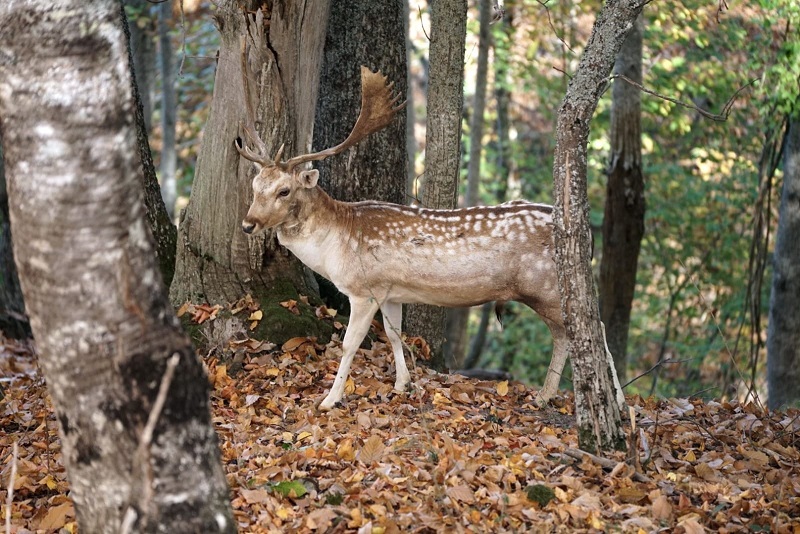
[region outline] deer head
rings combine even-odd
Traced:
[[[267,157],[265,144],[255,130],[255,117],[250,96],[249,77],[247,70],[247,49],[242,43],[242,72],[248,118],[242,124],[246,139],[255,147],[255,151],[237,143],[236,147],[241,156],[253,162],[257,171],[253,181],[253,201],[242,223],[242,231],[249,234],[281,225],[288,220],[307,191],[316,188],[319,174],[317,170],[303,168],[305,163],[321,160],[340,153],[353,146],[369,135],[387,126],[393,119],[397,111],[405,107],[405,102],[399,103],[400,95],[393,95],[393,83],[388,83],[386,77],[380,72],[372,73],[368,67],[361,66],[362,100],[360,113],[350,135],[339,145],[318,152],[297,156],[282,162],[283,144],[274,157]]]

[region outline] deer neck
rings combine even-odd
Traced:
[[[279,242],[301,260],[307,266],[325,276],[327,270],[323,264],[329,254],[335,253],[341,244],[339,238],[343,235],[342,228],[353,217],[347,217],[350,212],[349,204],[334,200],[318,186],[301,192],[290,212],[291,218],[276,228]]]

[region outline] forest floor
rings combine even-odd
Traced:
[[[800,533],[800,412],[768,412],[752,404],[628,398],[635,426],[626,425],[633,460],[626,463],[626,453],[610,453],[606,462],[579,452],[570,394],[541,411],[533,405],[535,390],[520,383],[485,381],[435,373],[418,364],[412,367],[413,389],[405,394],[395,394],[391,353],[376,323],[372,348],[360,351],[353,365],[344,406],[322,414],[313,407],[331,386],[341,352],[337,341],[325,345],[297,337],[279,347],[241,335],[220,336],[221,328],[204,354],[212,390],[211,405],[240,532],[351,532],[381,534],[404,532],[751,532]],[[0,374],[6,397],[0,403],[0,521],[5,520],[11,467],[16,466],[10,532],[76,532],[75,516],[61,459],[57,425],[31,343],[0,339]],[[195,319],[213,322],[217,309],[192,307]],[[19,446],[15,462],[12,450],[14,442]]]

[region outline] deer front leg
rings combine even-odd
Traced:
[[[396,380],[394,388],[398,391],[404,391],[410,380],[410,374],[407,367],[404,355],[401,337],[402,309],[402,304],[393,302],[384,302],[381,306],[385,331],[392,348],[394,356],[396,371]]]
[[[319,406],[319,410],[329,410],[342,399],[353,358],[369,329],[373,317],[379,306],[376,300],[372,298],[350,298],[351,313],[349,322],[343,342],[343,354],[334,383],[329,393]]]

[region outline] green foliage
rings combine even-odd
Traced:
[[[632,377],[652,367],[662,357],[677,363],[662,366],[655,392],[660,395],[690,395],[707,389],[705,396],[718,397],[732,394],[729,383],[748,373],[749,355],[737,353],[736,340],[744,318],[751,230],[751,209],[757,197],[757,167],[765,129],[772,117],[797,106],[799,76],[797,3],[787,0],[763,0],[759,6],[739,6],[718,14],[716,6],[698,0],[670,1],[645,12],[644,86],[672,100],[642,93],[642,138],[647,207],[646,232],[642,246],[629,342]],[[597,6],[554,6],[550,13],[553,27],[534,2],[514,2],[510,9],[517,11],[513,33],[507,34],[494,27],[496,61],[507,61],[512,74],[507,82],[512,95],[513,161],[509,195],[549,202],[556,112],[565,89],[565,79],[558,70],[572,71],[591,23],[581,19],[582,10],[592,14]],[[491,329],[482,366],[506,368],[524,382],[542,383],[551,352],[550,332],[526,307],[509,305],[503,329]],[[590,219],[595,232],[595,267],[602,250],[600,231],[604,205],[610,110],[610,91],[601,100],[593,122],[588,152]],[[497,179],[493,166],[495,144],[485,143],[484,198],[489,203]],[[754,79],[769,81],[742,90],[731,106],[726,120],[710,120],[690,107],[696,106],[722,119],[730,98]],[[633,384],[627,392],[650,393],[652,375]],[[573,47],[574,54],[560,46],[552,28]],[[490,108],[487,136],[492,136],[496,109]],[[769,281],[762,286],[762,308],[767,309]]]

